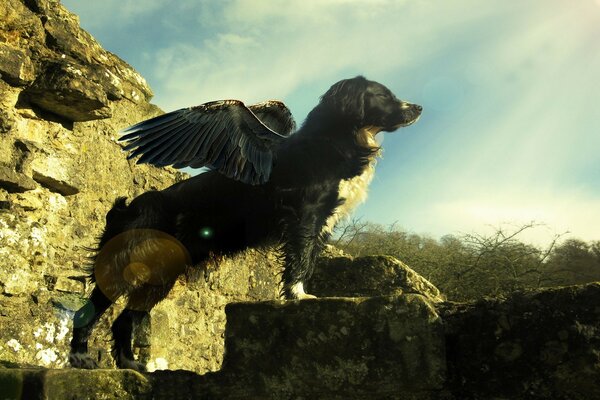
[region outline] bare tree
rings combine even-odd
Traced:
[[[566,233],[556,234],[546,247],[537,247],[519,240],[526,231],[544,225],[536,222],[515,226],[506,224],[495,228],[494,232],[486,235],[478,234],[447,235],[438,240],[429,237],[403,231],[395,223],[386,226],[354,219],[339,227],[333,244],[356,256],[372,254],[388,254],[401,259],[440,288],[452,300],[468,300],[488,296],[498,296],[515,290],[560,284],[577,283],[600,278],[600,242],[589,244],[579,241],[567,241],[562,244],[558,243]]]

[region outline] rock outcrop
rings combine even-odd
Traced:
[[[127,160],[116,140],[118,130],[160,113],[157,107],[149,103],[153,93],[143,78],[125,62],[104,49],[86,32],[79,27],[78,18],[54,0],[4,0],[0,6],[0,361],[59,368],[65,366],[73,310],[81,306],[88,287],[89,248],[93,248],[104,224],[105,214],[118,196],[133,197],[147,190],[163,188],[187,176],[174,170],[135,165]],[[273,256],[255,251],[221,263],[218,270],[210,263],[195,279],[179,282],[171,296],[153,311],[153,343],[170,343],[169,349],[155,345],[156,353],[148,353],[148,343],[135,343],[140,356],[155,368],[186,368],[200,373],[220,368],[223,350],[224,306],[231,301],[270,299],[278,296],[278,264]],[[108,326],[118,307],[103,318],[92,340],[91,351],[98,356],[101,367],[112,367]]]
[[[434,303],[444,301],[445,298],[435,286],[402,262],[390,256],[367,256],[354,259],[348,256],[335,256],[329,255],[321,259],[317,269],[306,286],[307,291],[319,297],[367,297],[389,295],[412,294],[421,294]]]

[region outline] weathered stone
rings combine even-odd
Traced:
[[[52,191],[59,193],[65,196],[73,195],[79,192],[78,188],[73,186],[66,181],[62,179],[57,179],[56,176],[52,176],[56,170],[49,169],[41,171],[39,170],[34,170],[33,175],[33,179],[38,182],[43,186],[47,188]]]
[[[0,392],[13,398],[112,398],[114,393],[122,398],[151,399],[246,399],[279,400],[287,399],[380,400],[426,399],[447,400],[543,399],[587,400],[599,398],[600,388],[598,355],[600,351],[600,283],[584,286],[517,293],[505,299],[487,300],[471,304],[430,303],[418,295],[396,296],[365,299],[320,299],[289,302],[270,302],[228,305],[227,350],[224,367],[221,371],[200,376],[189,371],[163,371],[142,375],[128,371],[105,370],[85,371],[68,369],[60,371],[17,369],[22,361],[0,363],[8,368],[0,368]],[[46,325],[34,332],[42,346],[40,358],[52,356],[51,348],[46,347],[62,334],[58,326]],[[8,352],[22,352],[27,346],[12,338],[0,347],[0,359]],[[0,316],[11,312],[0,302]]]
[[[27,8],[22,0],[3,0],[0,6],[0,41],[19,49],[27,55],[31,51],[36,51],[43,44],[45,37],[43,27],[40,18]]]
[[[110,117],[111,112],[105,90],[101,85],[89,79],[85,71],[80,65],[64,61],[57,61],[46,64],[44,71],[38,77],[32,86],[26,89],[24,94],[31,103],[45,110],[66,118],[72,121],[84,121]]]
[[[105,222],[106,213],[117,196],[131,197],[151,189],[162,189],[187,176],[175,170],[133,165],[126,158],[115,138],[119,129],[163,112],[147,102],[152,93],[143,79],[123,61],[102,49],[88,34],[80,30],[76,16],[69,13],[57,1],[37,0],[5,0],[0,7],[0,42],[4,48],[17,49],[15,54],[27,56],[39,74],[30,87],[10,85],[0,78],[0,262],[0,361],[59,368],[66,364],[73,309],[63,305],[66,295],[78,297],[68,299],[69,304],[84,304],[83,293],[90,288],[84,277],[89,273],[88,248],[93,248]],[[181,338],[168,358],[169,365],[204,371],[219,368],[223,350],[221,334],[224,328],[224,304],[228,296],[240,300],[252,298],[247,284],[243,291],[223,294],[211,303],[211,289],[207,288],[203,296],[189,295],[193,301],[189,307],[180,305],[177,298],[168,299],[164,305],[170,321],[168,335],[158,343],[173,342],[173,337]],[[111,345],[107,337],[109,324],[116,311],[110,311],[101,323],[104,324],[92,340],[91,347],[95,353],[109,354]],[[62,94],[74,101],[96,96],[101,101],[86,110],[62,101],[55,94]],[[76,113],[88,114],[84,118],[95,117],[93,108],[111,110],[112,118],[70,123],[65,119],[82,119]],[[203,307],[200,319],[205,322],[197,330],[186,328],[184,314],[196,316]],[[185,347],[196,335],[202,336],[204,341],[191,360]],[[47,99],[49,112],[44,112],[40,105],[31,107],[28,101],[37,88],[40,99]],[[250,268],[246,266],[235,280],[248,282]],[[217,285],[212,279],[200,283],[201,289]],[[13,67],[0,58],[0,71]],[[222,271],[235,276],[233,265]],[[103,365],[111,365],[110,356]],[[69,33],[77,37],[68,40]],[[70,45],[78,47],[68,52]]]
[[[152,92],[144,79],[132,68],[126,63],[111,53],[103,49],[91,35],[79,27],[79,20],[77,16],[71,13],[63,7],[51,1],[49,5],[44,4],[39,7],[44,9],[47,16],[44,26],[48,39],[47,45],[63,57],[72,59],[84,69],[84,74],[87,78],[103,87],[109,99],[114,100],[125,97],[137,103],[148,101],[152,98]],[[38,3],[49,3],[45,0],[39,0]]]
[[[0,370],[0,392],[5,399],[26,399],[30,400],[43,399],[67,399],[90,400],[102,399],[111,400],[131,400],[150,399],[151,386],[147,378],[137,372],[128,370],[100,371],[75,370],[11,369]]]
[[[34,275],[29,272],[30,271],[17,269],[15,270],[0,270],[0,286],[3,294],[12,296],[19,295],[26,295],[36,291],[39,287]]]
[[[439,310],[446,327],[446,341],[449,373],[448,386],[458,399],[488,399],[495,398],[518,399],[580,399],[584,400],[600,398],[600,283],[586,285],[516,293],[505,299],[491,299],[469,304],[445,304]]]
[[[8,199],[9,197],[7,192],[3,190],[0,190],[0,211],[3,210],[7,210],[9,209],[11,204],[9,200]]]
[[[12,83],[30,82],[35,78],[34,84],[24,92],[22,98],[26,98],[42,109],[74,121],[88,120],[106,117],[111,113],[106,99],[114,100],[125,97],[137,103],[148,101],[152,96],[152,92],[143,78],[128,65],[117,57],[101,48],[99,44],[86,32],[80,29],[78,17],[69,12],[57,1],[33,0],[27,2],[28,10],[20,0],[9,0],[6,9],[0,8],[0,13],[5,12],[0,19],[0,41],[6,41],[2,48],[6,59],[0,69],[4,68],[2,75]],[[39,72],[37,79],[34,74],[35,68]],[[15,78],[20,70],[23,76]],[[47,93],[52,89],[56,93]],[[30,9],[40,14],[33,14]]]
[[[436,287],[405,264],[395,258],[387,256],[373,256],[361,257],[354,259],[348,255],[343,257],[323,258],[319,260],[319,266],[311,278],[306,284],[307,292],[320,297],[353,297],[391,295],[406,293],[413,293],[420,294],[435,302],[443,301],[444,297]]]
[[[10,113],[3,109],[0,109],[0,134],[6,133],[10,131],[13,127],[15,122],[14,118]]]
[[[84,294],[84,290],[85,286],[83,282],[77,279],[73,279],[70,277],[58,276],[54,285],[53,290],[60,292],[72,293],[76,293],[82,295]]]
[[[49,12],[50,6],[59,6],[59,0],[24,0],[24,4],[30,9],[34,12],[42,14]]]
[[[79,19],[76,15],[61,7],[51,7],[44,11],[48,17],[44,23],[44,28],[48,37],[48,44],[50,48],[60,53],[72,56],[83,63],[90,64],[94,62],[94,56],[104,52],[104,51],[91,35],[79,28]]]
[[[33,66],[28,56],[21,50],[0,42],[0,77],[7,82],[16,85],[24,85],[33,81],[35,77]]]
[[[403,296],[356,298],[321,299],[292,302],[275,301],[271,302],[228,304],[227,311],[226,348],[223,373],[233,373],[244,382],[239,382],[240,387],[246,387],[245,394],[258,397],[265,396],[272,398],[317,397],[326,398],[341,392],[354,395],[350,398],[363,398],[370,393],[392,396],[406,393],[408,399],[431,398],[431,392],[441,390],[445,375],[445,359],[442,324],[431,303],[422,296],[410,294]]]
[[[12,193],[21,193],[26,191],[35,189],[37,185],[35,181],[22,173],[17,172],[10,168],[9,167],[0,165],[0,187]]]
[[[188,273],[189,278],[178,282],[167,298],[156,306],[151,313],[151,350],[148,354],[144,344],[136,344],[136,351],[140,356],[140,360],[147,363],[151,369],[185,369],[201,373],[220,370],[222,364],[224,349],[224,335],[226,323],[225,306],[232,301],[277,299],[279,291],[279,262],[273,254],[250,250],[235,257],[221,259],[210,263],[203,269],[191,269]],[[109,324],[113,317],[102,319],[91,345],[92,350],[106,348],[105,336],[110,330]],[[103,366],[113,366],[111,359],[102,359],[99,363]]]

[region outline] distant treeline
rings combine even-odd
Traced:
[[[438,240],[429,237],[406,232],[394,225],[385,226],[353,219],[337,229],[337,235],[332,244],[353,256],[384,254],[392,255],[401,260],[434,284],[451,300],[458,301],[473,300],[486,296],[500,296],[516,290],[523,289],[569,285],[600,281],[600,242],[587,242],[576,239],[562,239],[562,235],[557,235],[545,249],[520,241],[522,233],[538,225],[533,223],[513,228],[497,228],[495,232],[487,236],[475,234],[447,235]]]

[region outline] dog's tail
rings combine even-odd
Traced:
[[[105,229],[99,240],[98,246],[98,250],[100,249],[112,238],[125,230],[127,225],[130,221],[131,213],[130,207],[126,203],[126,197],[118,197],[111,208],[106,215],[106,222]]]
[[[109,240],[123,231],[129,219],[131,212],[127,203],[127,197],[118,197],[113,204],[113,205],[106,215],[106,223],[105,228],[101,236],[98,237],[98,241],[95,247],[85,249],[92,253],[89,259],[88,265],[86,268],[89,278],[94,282],[94,268],[97,256],[100,251]]]
[[[112,207],[108,212],[106,216],[106,228],[102,236],[100,245],[103,245],[106,241],[123,231],[128,219],[130,212],[129,208],[126,203],[126,197],[118,197],[115,201]]]

